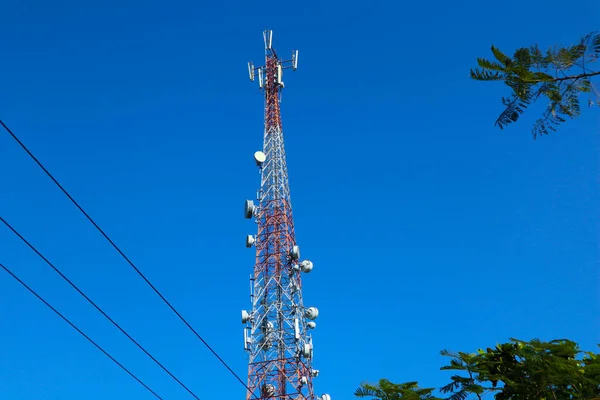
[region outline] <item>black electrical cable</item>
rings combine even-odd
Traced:
[[[31,293],[35,296],[80,334],[121,368],[158,399],[163,400],[163,398],[161,397],[139,378],[124,366],[86,334],[50,304],[41,296],[18,277],[7,267],[0,262],[0,267],[3,269]]]
[[[44,166],[16,135],[8,128],[2,120],[0,120],[2,126],[19,145],[45,173],[79,210],[98,231],[112,246],[135,271],[179,318],[189,329],[207,348],[229,371],[257,400],[257,395],[253,393],[247,385],[231,368],[205,340],[201,336],[191,325],[147,278],[103,230],[89,215],[82,207]]]
[[[149,357],[173,379],[197,400],[201,400],[195,394],[172,373],[165,367],[140,344],[116,322],[112,318],[69,279],[34,246],[25,238],[11,225],[2,217],[0,215],[0,221],[7,227],[43,260],[72,287],[83,297],[98,311],[107,319],[132,342]]]

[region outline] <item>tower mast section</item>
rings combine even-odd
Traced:
[[[313,379],[319,372],[312,367],[313,350],[312,337],[309,332],[317,326],[313,320],[319,315],[316,307],[304,307],[301,274],[310,272],[314,265],[308,260],[300,261],[300,249],[296,242],[280,111],[281,92],[284,87],[283,71],[287,69],[297,70],[298,51],[294,51],[290,60],[281,60],[272,45],[272,31],[263,31],[265,50],[265,65],[256,68],[252,62],[248,63],[249,78],[253,81],[257,79],[265,98],[263,150],[255,153],[255,160],[260,172],[261,186],[257,193],[257,205],[251,199],[245,202],[245,217],[253,220],[258,225],[257,234],[246,236],[246,247],[256,247],[256,259],[251,279],[251,311],[242,310],[242,322],[244,326],[244,346],[249,356],[247,400],[251,398],[285,400],[330,400],[330,395],[314,396]]]

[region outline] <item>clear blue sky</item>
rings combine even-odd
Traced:
[[[600,339],[598,253],[600,114],[585,107],[581,118],[562,127],[558,133],[533,141],[529,131],[536,114],[502,132],[493,126],[504,87],[470,81],[468,71],[493,43],[511,54],[519,45],[573,43],[598,26],[600,2],[583,0],[573,7],[559,1],[449,2],[324,2],[72,1],[53,2],[4,0],[0,28],[0,115],[239,374],[247,374],[239,310],[249,307],[248,280],[254,258],[243,239],[256,228],[242,216],[243,200],[253,197],[259,182],[251,154],[262,146],[262,99],[256,84],[247,80],[246,61],[262,62],[262,29],[274,29],[274,44],[281,54],[300,49],[299,71],[285,74],[283,117],[297,235],[304,256],[314,261],[315,268],[305,280],[305,301],[320,308],[315,344],[316,389],[338,400],[349,399],[361,381],[386,377],[395,381],[418,380],[429,387],[446,384],[440,349],[471,351],[513,338],[570,338],[593,350]],[[0,213],[205,400],[244,398],[244,389],[168,310],[7,135],[0,133]],[[0,273],[0,396],[3,400],[142,399],[152,398],[136,383],[5,274]],[[7,230],[0,228],[0,259],[168,400],[191,398],[100,316]]]

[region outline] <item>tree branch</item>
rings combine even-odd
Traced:
[[[475,381],[473,377],[473,374],[470,368],[468,369],[470,370],[468,370],[470,378],[472,382],[476,382]],[[478,399],[478,400],[482,400],[482,396],[481,398],[480,394],[476,393],[476,395]]]
[[[585,73],[577,75],[567,76],[560,78],[556,78],[551,82],[555,82],[569,80],[575,79],[576,80],[582,78],[590,77],[600,75],[600,71],[596,72]],[[544,82],[540,80],[535,80],[533,81],[540,82]]]

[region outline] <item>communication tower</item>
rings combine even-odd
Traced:
[[[241,313],[244,330],[244,347],[249,356],[248,387],[247,398],[286,400],[330,400],[330,395],[314,396],[313,379],[320,372],[312,367],[313,345],[310,330],[316,327],[315,321],[319,313],[317,307],[307,307],[303,304],[301,275],[312,270],[312,262],[300,259],[300,250],[295,237],[280,111],[281,92],[284,86],[282,76],[285,69],[297,70],[298,52],[293,50],[291,60],[281,60],[272,45],[272,31],[266,29],[263,33],[265,49],[265,66],[255,67],[252,62],[248,63],[249,78],[253,81],[258,77],[258,83],[265,96],[265,112],[263,150],[255,153],[254,158],[261,177],[261,186],[257,193],[257,204],[252,200],[245,201],[245,218],[254,220],[258,226],[257,235],[247,235],[246,247],[256,247],[256,259],[253,273],[250,278],[250,297],[252,309]]]

